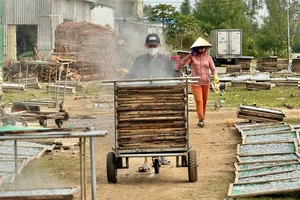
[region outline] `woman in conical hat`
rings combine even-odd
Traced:
[[[200,127],[204,127],[204,122],[205,118],[206,108],[210,86],[210,73],[213,74],[214,80],[214,84],[218,84],[219,82],[217,73],[212,57],[207,54],[207,50],[213,46],[203,38],[199,37],[193,44],[190,48],[192,52],[182,59],[181,63],[181,67],[191,64],[191,72],[193,77],[199,77],[198,83],[192,83],[191,87],[194,97],[196,105],[196,109],[198,117],[198,121],[197,125]]]

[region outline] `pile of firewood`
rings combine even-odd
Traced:
[[[80,75],[82,80],[105,79],[109,79],[115,77],[116,73],[116,52],[115,33],[108,27],[95,24],[87,22],[64,22],[58,26],[55,32],[55,51],[52,55],[52,61],[57,62],[70,62],[74,63],[76,69]]]
[[[18,82],[18,80],[21,80],[25,81],[36,77],[38,82],[47,82],[51,81],[51,82],[55,81],[59,79],[59,70],[58,66],[43,64],[35,65],[37,64],[25,64],[25,60],[20,61],[14,60],[7,60],[4,64],[4,81],[13,82]],[[65,81],[67,75],[68,80],[79,80],[80,78],[79,72],[75,69],[71,67],[68,68],[64,66],[61,73],[61,79]]]

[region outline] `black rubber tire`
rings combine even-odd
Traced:
[[[40,126],[43,126],[43,119],[39,119],[39,122]]]
[[[155,174],[159,174],[160,165],[159,160],[160,159],[154,159],[153,161],[153,165],[155,173]]]
[[[39,124],[45,128],[47,128],[48,123],[47,119],[39,119]]]
[[[190,150],[188,153],[188,172],[189,182],[196,182],[198,180],[197,167],[197,154],[195,150]]]
[[[64,119],[62,120],[67,121],[68,121],[68,120],[70,117],[69,113],[65,112]]]
[[[29,109],[28,105],[27,105],[23,103],[19,102],[20,103],[14,103],[13,107],[11,109],[12,114],[14,112],[18,112],[26,110],[30,110]]]
[[[35,111],[39,112],[40,111],[40,107],[38,106],[28,106],[30,111]]]
[[[63,120],[61,119],[55,119],[55,122],[59,129],[60,127],[61,129],[63,122]]]
[[[116,157],[114,152],[109,152],[107,155],[106,163],[107,175],[107,179],[108,183],[117,183],[117,168]]]

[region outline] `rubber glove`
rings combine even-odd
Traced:
[[[219,84],[219,82],[218,75],[216,74],[213,75],[214,83],[215,85]]]

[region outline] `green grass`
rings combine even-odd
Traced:
[[[237,87],[226,87],[225,94],[221,95],[222,93],[221,91],[219,94],[211,92],[209,97],[209,101],[214,102],[218,100],[224,98],[226,103],[220,105],[224,107],[236,107],[240,104],[253,105],[254,101],[258,107],[277,108],[284,108],[284,103],[289,105],[295,108],[300,108],[300,91],[298,87],[274,87],[270,90],[250,91],[245,88]],[[290,97],[292,93],[294,97]]]

